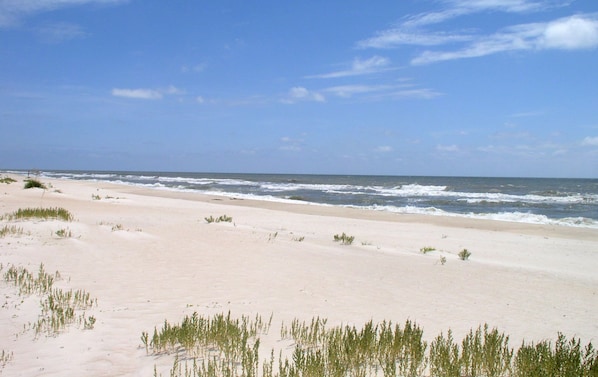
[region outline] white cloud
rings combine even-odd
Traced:
[[[589,17],[573,16],[574,17],[564,18],[547,24],[539,41],[539,46],[544,48],[563,49],[586,49],[598,47],[598,18],[594,16],[593,18]]]
[[[178,88],[170,84],[167,88],[158,90],[153,89],[141,88],[132,89],[120,88],[116,88],[112,89],[112,94],[113,96],[129,98],[138,99],[161,99],[165,95],[175,95],[180,96],[185,94],[185,91]],[[198,97],[197,100],[202,97]]]
[[[321,94],[317,92],[310,91],[303,87],[294,87],[289,90],[287,97],[281,100],[281,102],[289,104],[295,103],[301,101],[306,101],[325,102],[325,97]]]
[[[436,149],[439,151],[444,152],[457,152],[460,150],[458,146],[453,144],[454,145],[437,145]]]
[[[201,96],[197,96],[195,100],[196,100],[196,102],[201,104],[205,103],[205,99]]]
[[[149,89],[122,89],[116,88],[111,91],[113,96],[129,98],[138,99],[158,99],[162,98],[162,94],[158,91]]]
[[[390,146],[378,146],[375,150],[376,152],[385,153],[392,152],[393,150],[394,149]]]
[[[598,136],[594,137],[588,137],[585,137],[581,144],[585,146],[598,146]]]
[[[335,86],[324,89],[324,91],[329,92],[337,96],[342,97],[350,97],[356,94],[360,94],[367,93],[383,91],[392,88],[392,86],[384,85],[375,86],[361,85],[343,85],[341,86]]]
[[[426,51],[412,60],[412,64],[426,64],[435,62],[467,58],[480,57],[503,52],[521,50],[564,49],[568,50],[598,48],[598,15],[587,15],[585,16],[576,16],[559,19],[548,23],[535,23],[518,25],[507,28],[500,32],[487,36],[482,36],[464,48],[450,51]]]
[[[567,6],[569,1],[495,0],[440,0],[445,8],[438,11],[423,13],[407,17],[395,27],[378,32],[375,36],[358,42],[357,46],[363,48],[377,48],[381,49],[394,48],[404,45],[430,46],[452,45],[451,49],[443,51],[432,50],[424,51],[410,62],[415,65],[458,59],[478,57],[514,50],[538,50],[553,49],[568,50],[589,49],[598,47],[598,14],[594,13],[576,15],[542,23],[533,23],[510,26],[491,34],[482,35],[474,29],[451,31],[431,31],[426,27],[443,23],[455,18],[481,12],[496,11],[511,13],[523,13]]]
[[[80,5],[91,4],[115,4],[129,1],[127,0],[0,0],[0,27],[11,27],[19,24],[20,20],[25,17],[38,13],[50,11],[61,8]]]
[[[165,94],[172,95],[182,95],[186,92],[172,85],[170,85],[167,89],[163,90],[164,95]]]
[[[308,78],[335,78],[371,74],[390,70],[390,60],[387,58],[379,56],[374,56],[368,59],[362,61],[359,57],[354,59],[349,69],[324,74],[308,76]]]

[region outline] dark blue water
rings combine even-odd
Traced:
[[[290,200],[329,205],[358,207],[393,212],[483,218],[521,222],[565,225],[598,228],[598,179],[499,178],[457,177],[362,176],[255,174],[186,173],[158,172],[92,172],[70,171],[44,171],[43,175],[56,178],[105,181],[144,186],[159,189],[191,191],[218,195],[267,200],[285,201]]]

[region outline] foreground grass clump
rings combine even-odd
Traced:
[[[239,370],[243,376],[257,376],[259,363],[259,333],[268,333],[272,318],[266,324],[259,315],[254,320],[244,316],[239,319],[231,318],[230,312],[226,315],[220,314],[211,318],[200,316],[195,312],[192,316],[186,316],[180,324],[171,324],[165,321],[161,329],[155,328],[151,339],[148,332],[142,332],[141,339],[148,354],[177,353],[182,351],[186,358],[193,358],[193,375],[201,376],[206,375],[223,375],[236,376]],[[173,370],[178,370],[178,355]],[[197,364],[197,358],[205,360],[201,364]],[[212,374],[205,374],[212,370]]]
[[[208,223],[212,223],[229,222],[229,223],[233,221],[232,217],[225,215],[223,215],[215,219],[213,216],[206,217],[205,220]]]
[[[10,226],[6,225],[1,228],[0,229],[0,238],[2,238],[8,235],[19,235],[23,234],[23,229],[15,226]]]
[[[13,220],[32,219],[32,218],[45,220],[54,219],[69,221],[73,221],[73,215],[66,209],[57,207],[53,208],[43,208],[31,208],[19,209],[15,212],[4,215],[0,219],[12,221]]]
[[[355,238],[354,236],[349,236],[343,232],[342,235],[335,234],[333,237],[335,242],[340,242],[344,245],[351,245],[353,242]]]
[[[217,377],[224,376],[301,377],[305,376],[414,377],[424,376],[441,377],[483,376],[488,377],[591,377],[598,376],[598,354],[590,342],[584,349],[577,338],[568,339],[560,333],[554,347],[548,340],[533,345],[525,343],[516,351],[508,345],[509,337],[486,325],[471,330],[460,343],[455,340],[451,331],[437,336],[429,345],[423,339],[423,330],[413,322],[407,320],[403,326],[384,321],[380,323],[368,322],[361,328],[347,325],[326,328],[327,320],[315,316],[310,322],[302,322],[296,319],[289,326],[281,325],[280,338],[294,341],[294,348],[290,358],[279,353],[276,372],[274,350],[269,351],[270,357],[259,363],[260,334],[267,332],[272,318],[266,327],[258,315],[253,321],[248,318],[232,319],[229,312],[209,318],[200,316],[196,313],[175,325],[165,322],[161,330],[155,329],[151,341],[148,332],[142,333],[142,340],[148,354],[176,354],[170,376],[200,376]],[[154,375],[159,375],[155,368]]]
[[[25,181],[24,189],[36,188],[47,189],[46,185],[36,179],[31,178],[26,180]]]
[[[4,274],[4,280],[17,288],[19,296],[29,296],[35,294],[41,296],[41,312],[36,323],[31,325],[36,334],[44,333],[49,336],[56,335],[72,324],[77,324],[86,329],[92,329],[96,320],[94,316],[86,316],[84,312],[77,315],[77,311],[87,310],[98,304],[96,300],[92,299],[89,293],[82,290],[65,290],[53,288],[54,281],[60,278],[60,273],[47,274],[42,263],[36,275],[21,267],[10,266]]]
[[[0,178],[0,183],[3,183],[8,184],[16,182],[16,180],[10,177],[2,177],[4,178]]]

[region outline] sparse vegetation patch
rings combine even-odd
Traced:
[[[206,376],[210,377],[231,376],[293,377],[310,376],[358,376],[362,377],[387,376],[417,377],[422,375],[451,377],[472,376],[512,377],[576,376],[585,377],[596,376],[598,372],[598,354],[591,343],[582,348],[578,338],[568,339],[560,333],[554,346],[547,340],[535,345],[525,343],[516,351],[509,346],[509,337],[486,324],[470,331],[460,343],[454,339],[451,331],[439,335],[429,344],[423,340],[423,329],[408,319],[403,326],[385,321],[378,323],[369,320],[362,328],[346,325],[327,328],[327,319],[315,317],[309,322],[302,322],[296,319],[289,326],[282,324],[280,331],[280,340],[293,340],[294,348],[290,358],[279,354],[276,372],[274,349],[270,353],[270,358],[263,360],[260,367],[259,355],[260,335],[267,333],[273,318],[266,325],[258,314],[254,321],[247,317],[232,319],[230,313],[205,318],[195,313],[178,324],[164,323],[161,329],[154,328],[153,337],[147,332],[142,333],[141,340],[149,355],[176,354],[170,376]],[[160,375],[154,367],[154,376]]]
[[[353,242],[355,238],[354,236],[350,236],[346,234],[343,231],[342,235],[335,234],[334,237],[333,236],[335,242],[341,242],[341,244],[346,245],[351,245]]]
[[[3,177],[1,178],[0,179],[0,183],[9,184],[16,182],[16,180],[10,177]]]
[[[73,221],[73,215],[67,210],[63,208],[39,208],[29,208],[19,209],[15,212],[3,215],[0,219],[12,221],[12,220],[33,219],[31,218],[47,220],[54,219],[68,221]]]
[[[36,334],[44,333],[49,336],[56,335],[72,324],[77,324],[86,329],[92,329],[96,320],[94,316],[86,316],[85,312],[77,315],[77,311],[84,311],[97,304],[97,300],[91,298],[89,293],[82,290],[65,290],[53,288],[54,281],[60,278],[60,273],[47,274],[42,263],[36,276],[23,267],[10,266],[4,274],[4,280],[17,288],[19,296],[28,296],[34,294],[41,296],[41,312],[36,323],[31,325]]]
[[[205,218],[205,221],[208,223],[212,223],[229,222],[229,223],[233,221],[232,217],[225,215],[223,215],[217,218],[214,218],[211,214],[211,216]]]
[[[11,226],[6,225],[1,228],[0,229],[0,238],[2,238],[8,235],[19,235],[23,234],[23,229],[19,227],[17,227],[13,225]]]
[[[24,188],[27,189],[36,188],[47,189],[46,185],[36,179],[31,178],[26,180],[25,181]]]

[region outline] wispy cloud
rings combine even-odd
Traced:
[[[384,153],[388,153],[393,151],[393,149],[391,146],[383,145],[384,146],[379,146],[374,149],[375,152]]]
[[[281,102],[289,104],[306,101],[325,102],[326,100],[324,96],[321,93],[309,90],[304,87],[292,87],[289,91],[286,97],[281,100]]]
[[[436,148],[438,151],[443,152],[455,153],[460,151],[460,149],[457,145],[453,144],[451,145],[437,145]]]
[[[589,49],[598,47],[598,15],[589,15],[581,16],[577,15],[545,23],[535,23],[512,26],[492,35],[479,37],[470,44],[460,49],[445,51],[425,51],[411,61],[416,65],[458,59],[480,57],[503,52],[522,50],[540,50],[553,49],[568,50]]]
[[[90,4],[113,4],[125,2],[129,0],[2,0],[0,3],[0,27],[11,27],[19,24],[22,19],[33,14],[45,12],[67,7]]]
[[[584,138],[581,144],[585,146],[598,146],[598,136],[594,137],[591,137],[589,136]]]
[[[394,85],[348,85],[334,86],[323,89],[322,91],[338,97],[349,98],[356,96],[364,97],[369,100],[398,99],[431,99],[442,95],[442,93],[426,88],[417,88],[410,84],[396,84]]]
[[[112,95],[117,97],[121,97],[135,99],[161,99],[165,95],[182,95],[186,93],[184,91],[171,85],[165,89],[157,90],[153,89],[141,88],[132,89],[120,88],[116,88],[112,89]]]
[[[316,75],[307,76],[307,78],[338,78],[343,77],[363,75],[376,73],[391,70],[389,58],[378,56],[374,56],[370,58],[363,60],[359,58],[355,58],[348,69],[328,73]]]
[[[324,89],[323,91],[330,93],[336,96],[348,98],[358,94],[373,93],[386,91],[387,92],[395,87],[387,85],[342,85],[340,86],[335,86]]]
[[[52,24],[47,24],[36,29],[38,36],[43,42],[53,44],[61,43],[70,40],[83,38],[87,36],[87,33],[78,25],[70,23],[54,23]]]
[[[112,95],[117,97],[121,97],[137,99],[159,99],[163,97],[159,91],[148,89],[127,89],[114,88],[112,91]]]
[[[494,0],[445,0],[440,2],[445,8],[438,11],[423,13],[406,17],[396,27],[378,32],[372,37],[358,42],[357,47],[364,48],[391,49],[406,45],[428,46],[451,46],[443,51],[433,50],[423,51],[410,62],[417,65],[457,59],[478,57],[515,50],[540,50],[553,49],[568,50],[589,49],[598,47],[598,14],[579,14],[546,22],[532,23],[507,26],[494,33],[483,35],[475,30],[458,30],[438,31],[439,25],[455,18],[482,12],[528,13],[569,5],[570,1]]]

